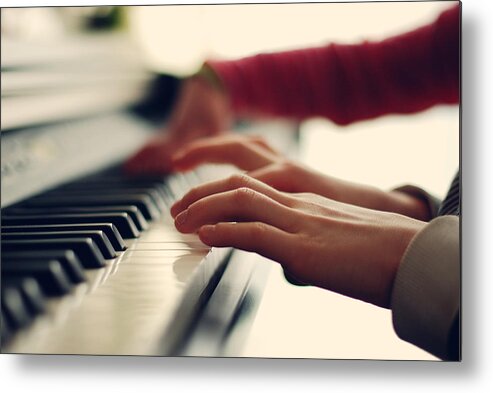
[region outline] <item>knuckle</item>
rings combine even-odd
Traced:
[[[250,236],[254,239],[264,239],[267,231],[267,228],[263,223],[259,222],[254,222],[251,228]]]
[[[258,135],[251,135],[249,139],[250,139],[250,141],[255,143],[266,144],[265,139]]]
[[[233,174],[229,179],[228,181],[231,188],[235,189],[243,187],[247,187],[250,183],[250,179],[247,175],[243,174]]]
[[[255,191],[249,188],[245,187],[240,187],[234,191],[234,199],[237,204],[242,205],[246,205],[252,202],[255,197]]]
[[[281,192],[282,191],[279,192],[282,197],[282,203],[286,206],[295,211],[299,209],[300,205],[298,199],[290,193],[286,192]]]

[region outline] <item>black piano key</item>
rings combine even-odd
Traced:
[[[72,250],[77,256],[85,268],[97,268],[105,266],[106,262],[97,245],[90,238],[75,238],[71,239],[63,238],[54,238],[52,239],[28,240],[8,240],[2,241],[2,251],[27,251],[50,250]]]
[[[54,191],[55,192],[71,192],[86,191],[88,188],[92,192],[96,192],[100,190],[110,193],[146,192],[151,196],[162,213],[165,209],[166,211],[168,197],[166,189],[166,180],[162,178],[160,179],[152,179],[148,180],[139,178],[130,179],[119,177],[114,178],[110,178],[85,180],[85,181],[78,182],[65,185]]]
[[[90,186],[98,186],[102,185],[109,188],[122,187],[141,187],[158,189],[164,186],[167,180],[167,176],[149,177],[144,177],[108,176],[105,175],[101,176],[93,176],[85,178],[75,182],[63,185],[58,189],[66,189]]]
[[[46,295],[51,296],[58,296],[66,294],[70,292],[72,286],[60,263],[55,260],[47,260],[45,261],[26,261],[23,263],[6,263],[2,262],[2,275],[17,277],[33,277],[39,284]]]
[[[45,250],[38,250],[36,251],[4,251],[2,254],[2,261],[17,261],[19,264],[26,260],[53,259],[59,261],[72,282],[76,284],[81,283],[86,281],[86,277],[84,271],[83,266],[81,262],[72,250],[61,250],[57,251]]]
[[[51,214],[90,213],[127,213],[139,231],[143,231],[148,228],[148,223],[140,211],[136,206],[126,205],[119,206],[103,206],[105,207],[95,206],[90,207],[84,206],[56,207],[22,207],[10,208],[7,214],[16,215]]]
[[[1,293],[1,308],[7,322],[8,320],[8,325],[12,326],[15,329],[21,328],[27,325],[31,322],[31,317],[29,312],[26,306],[23,301],[21,292],[18,288],[8,287],[4,287],[2,284]]]
[[[98,183],[89,185],[79,185],[77,182],[74,187],[57,189],[43,194],[43,196],[51,197],[54,196],[76,196],[99,195],[113,196],[117,195],[119,196],[140,194],[144,194],[150,197],[155,206],[162,212],[164,207],[164,202],[161,190],[153,187],[132,186],[124,185],[110,185],[102,183]]]
[[[23,203],[22,206],[35,207],[57,207],[80,206],[92,206],[123,205],[132,205],[137,206],[145,218],[151,220],[159,218],[159,212],[149,196],[144,194],[132,194],[130,195],[93,195],[55,196],[44,195],[32,198]]]
[[[37,225],[1,226],[1,233],[34,232],[38,232],[65,231],[69,232],[83,230],[99,230],[103,231],[111,243],[115,251],[123,251],[127,248],[118,230],[114,225],[109,223],[105,224],[100,223],[98,224],[81,224]]]
[[[123,238],[136,238],[140,236],[140,232],[135,226],[127,213],[102,213],[54,214],[24,215],[20,216],[12,215],[8,214],[2,215],[2,225],[10,226],[27,225],[42,225],[65,224],[80,224],[89,223],[93,224],[108,223],[114,224]]]
[[[32,315],[37,315],[43,313],[46,309],[46,299],[38,282],[32,277],[19,277],[2,275],[2,286],[17,288],[20,292],[25,304]]]
[[[2,345],[7,342],[9,341],[13,334],[13,330],[11,325],[7,319],[2,305],[0,313],[0,321],[1,341]]]
[[[109,259],[116,258],[117,256],[116,252],[103,231],[93,230],[95,231],[88,231],[58,232],[34,232],[12,233],[1,233],[1,240],[37,240],[41,239],[66,238],[88,238],[93,240],[99,248],[104,258]]]
[[[138,184],[133,184],[122,182],[117,183],[109,181],[98,181],[100,182],[82,183],[77,182],[53,189],[44,193],[43,195],[90,195],[96,192],[107,195],[126,195],[145,194],[153,198],[159,199],[162,194],[162,188],[163,184],[144,184],[146,183]]]
[[[166,184],[165,180],[162,180],[158,182],[153,182],[149,184],[149,187],[152,187],[153,191],[154,189],[160,197],[163,202],[166,202]]]

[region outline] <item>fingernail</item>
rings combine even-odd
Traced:
[[[175,218],[177,224],[181,225],[185,223],[187,219],[188,214],[188,210],[186,210],[181,213]]]

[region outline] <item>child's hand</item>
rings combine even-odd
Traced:
[[[362,208],[338,202],[313,194],[290,194],[279,191],[247,175],[236,175],[230,178],[208,183],[195,188],[174,204],[171,211],[177,229],[184,233],[198,232],[201,239],[207,245],[219,247],[229,246],[258,253],[278,262],[298,280],[384,307],[389,307],[392,288],[398,266],[409,242],[426,223],[400,215]]]
[[[199,77],[194,77],[185,81],[181,90],[164,135],[160,136],[147,145],[127,161],[125,168],[128,173],[134,174],[145,173],[164,174],[172,171],[170,156],[178,149],[188,142],[198,138],[216,135],[224,132],[230,128],[232,117],[229,105],[229,100],[225,92],[214,87]]]

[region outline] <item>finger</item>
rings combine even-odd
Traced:
[[[151,157],[155,156],[154,147],[146,146],[134,155],[128,159],[124,165],[124,170],[129,174],[138,174],[144,172],[149,165],[151,161]]]
[[[146,147],[141,151],[127,161],[124,166],[125,172],[132,175],[143,174],[165,174],[170,172],[172,168],[170,157],[166,152],[159,148],[155,147]]]
[[[173,164],[176,170],[187,170],[205,163],[225,163],[234,165],[240,169],[249,170],[253,170],[275,162],[278,158],[269,151],[255,143],[247,142],[244,140],[220,137],[216,138],[208,138],[193,142],[178,152],[173,157]]]
[[[180,232],[187,233],[192,233],[197,231],[201,226],[209,224],[215,224],[221,222],[250,222],[259,221],[273,226],[288,232],[296,232],[299,225],[300,218],[300,214],[296,211],[285,206],[265,195],[248,188],[240,188],[235,190],[208,196],[194,203],[175,217],[175,226]]]
[[[251,135],[249,138],[251,142],[256,144],[261,147],[278,156],[281,156],[279,152],[272,148],[262,137],[255,135]]]
[[[158,156],[158,151],[161,150],[162,141],[154,140],[147,144],[140,150],[138,152],[128,159],[124,166],[125,170],[128,172],[136,173],[145,170],[146,167],[150,165],[151,162],[155,160],[156,156]]]
[[[226,179],[222,179],[203,184],[192,189],[179,200],[171,207],[171,214],[173,218],[181,212],[197,201],[211,195],[217,194],[245,187],[263,194],[276,201],[287,206],[291,206],[292,198],[257,180],[243,174],[235,174]]]
[[[258,253],[266,257],[281,263],[287,262],[294,257],[293,252],[290,246],[293,244],[293,235],[292,235],[272,226],[258,222],[252,222],[250,223],[219,223],[215,225],[206,225],[201,227],[198,232],[200,238],[205,244],[215,247],[233,247],[239,249]]]
[[[144,173],[149,174],[166,174],[172,171],[172,167],[171,156],[180,144],[173,138],[169,136],[165,138],[160,137],[153,140],[146,145],[124,164],[124,170],[130,174],[140,174]]]
[[[252,171],[248,172],[248,176],[249,176],[262,182],[269,185],[277,190],[285,192],[297,192],[294,182],[295,174],[289,171],[281,165],[274,164]]]

